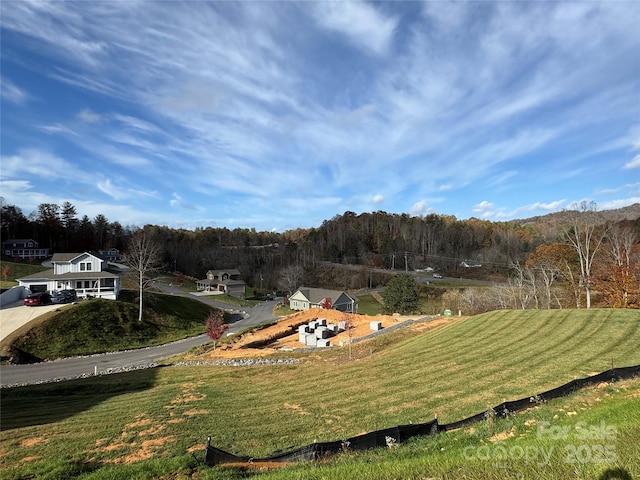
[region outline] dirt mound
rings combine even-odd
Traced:
[[[348,342],[349,338],[356,339],[372,333],[370,322],[381,322],[383,328],[387,328],[405,320],[419,318],[419,316],[379,315],[373,316],[351,314],[330,309],[311,309],[290,315],[281,319],[274,325],[245,334],[232,343],[222,345],[215,350],[199,356],[200,361],[204,357],[214,359],[220,358],[264,356],[283,349],[305,347],[298,340],[298,327],[317,319],[326,319],[328,324],[337,324],[343,321],[350,325],[349,329],[338,334],[330,339],[332,345],[339,345]]]

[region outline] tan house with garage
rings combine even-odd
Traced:
[[[227,270],[211,270],[207,271],[206,278],[196,282],[197,290],[199,291],[223,293],[239,298],[244,299],[245,297],[245,283],[241,278],[241,273],[236,269],[229,269]]]

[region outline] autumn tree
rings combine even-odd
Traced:
[[[333,307],[331,300],[329,297],[325,297],[320,303],[320,307],[323,309],[332,309]]]
[[[390,313],[398,312],[402,314],[406,314],[418,310],[419,302],[419,290],[416,280],[413,275],[405,274],[397,274],[388,283],[382,295],[384,303],[384,308],[385,312]]]
[[[554,292],[553,287],[557,280],[561,278],[563,269],[563,250],[566,245],[561,244],[541,244],[536,248],[535,252],[531,253],[525,264],[526,267],[532,271],[536,282],[540,283],[540,288],[536,290],[541,292],[540,296],[544,297],[543,302],[544,308],[551,309],[552,302],[562,306]]]
[[[160,244],[155,241],[149,229],[144,229],[136,232],[129,241],[129,248],[125,255],[125,263],[129,266],[131,270],[137,274],[139,290],[139,310],[138,321],[142,322],[143,306],[143,294],[146,280],[148,275],[159,268],[162,256]]]
[[[215,351],[217,340],[226,332],[230,325],[224,323],[223,316],[223,312],[220,310],[216,310],[211,312],[206,321],[206,333],[209,338],[213,341],[214,349]]]
[[[593,263],[598,253],[607,234],[607,228],[600,219],[595,202],[588,202],[584,201],[576,206],[576,210],[572,213],[569,225],[564,231],[563,235],[567,243],[576,251],[580,269],[580,284],[584,289],[586,297],[586,307],[591,308],[591,292],[593,268]]]
[[[2,268],[2,275],[4,278],[5,283],[7,280],[8,275],[11,273],[11,269],[9,265],[3,265]]]
[[[599,291],[602,292],[604,301],[607,306],[615,308],[640,308],[640,245],[636,244],[637,235],[635,229],[630,225],[617,225],[609,231],[608,240],[603,249],[603,260],[596,272],[596,285]]]

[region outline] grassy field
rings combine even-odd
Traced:
[[[501,311],[462,319],[419,333],[407,330],[394,332],[354,346],[354,360],[348,362],[343,348],[306,355],[299,364],[265,367],[169,367],[56,384],[2,390],[0,461],[3,478],[245,478],[244,473],[230,468],[198,469],[189,451],[201,452],[207,435],[211,435],[213,445],[233,453],[261,457],[317,441],[334,440],[393,425],[430,421],[436,415],[442,423],[458,420],[509,399],[521,398],[615,366],[640,364],[640,324],[637,311],[607,310],[563,310],[559,311]],[[466,460],[459,453],[464,446],[491,445],[490,437],[515,424],[514,435],[504,440],[515,443],[527,425],[511,420],[514,424],[490,423],[472,430],[415,441],[399,450],[346,455],[328,463],[263,475],[267,478],[516,478],[514,471],[494,468],[487,462]],[[597,410],[592,414],[590,406],[603,404],[602,416],[621,431],[615,445],[621,468],[638,469],[629,446],[640,443],[638,383],[629,382],[625,390],[614,386],[600,390],[600,400],[578,400],[569,407],[537,406],[543,418],[552,419],[562,407],[567,413],[557,421],[599,423]],[[528,475],[523,478],[596,478],[602,466],[592,463],[574,468],[557,459],[544,477]],[[535,435],[526,440],[538,444]]]
[[[31,274],[47,270],[47,268],[37,263],[32,264],[8,261],[3,260],[0,264],[0,271],[7,266],[8,270],[8,274],[5,279],[5,275],[0,275],[0,288],[9,288],[18,285],[17,278],[21,278]]]
[[[373,316],[382,313],[383,306],[373,295],[369,294],[363,295],[358,295],[358,313],[365,315],[369,315]]]
[[[52,311],[9,336],[0,343],[0,349],[3,353],[13,346],[37,358],[49,359],[127,349],[160,344],[204,333],[205,321],[211,310],[208,306],[200,302],[183,297],[150,293],[145,293],[142,323],[138,321],[137,292],[122,290],[118,301],[100,299],[84,300],[75,305],[66,305],[60,312]]]

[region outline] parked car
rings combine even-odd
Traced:
[[[51,303],[51,298],[49,294],[45,292],[36,292],[38,293],[33,293],[24,299],[24,305],[28,306],[32,306],[43,305]]]
[[[67,297],[69,302],[72,302],[77,301],[77,294],[75,289],[68,289],[66,290],[62,290],[61,293]]]
[[[66,295],[61,291],[53,291],[51,294],[51,302],[56,304],[67,303],[70,301],[69,297]]]
[[[441,279],[444,277],[440,274],[436,273],[432,275],[432,277],[437,279]]]

